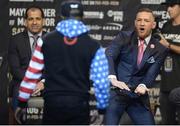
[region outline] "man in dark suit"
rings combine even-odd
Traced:
[[[166,53],[168,49],[160,44],[158,40],[152,35],[152,29],[154,29],[156,25],[153,14],[151,10],[147,8],[143,8],[138,11],[135,21],[135,25],[136,31],[121,31],[118,35],[112,42],[112,44],[107,48],[106,53],[109,63],[109,73],[110,73],[108,77],[112,85],[110,96],[110,102],[106,112],[105,120],[105,124],[109,125],[115,125],[119,124],[119,121],[124,111],[126,111],[134,123],[135,124],[155,124],[154,119],[150,109],[150,105],[147,92],[152,85],[160,69],[161,64],[162,64],[167,53]]]
[[[27,9],[25,13],[25,25],[26,29],[25,31],[20,33],[13,36],[12,37],[9,46],[8,55],[8,59],[10,70],[11,75],[12,73],[12,78],[11,83],[13,92],[12,97],[13,110],[16,110],[18,100],[17,100],[20,83],[22,80],[24,76],[33,52],[34,48],[36,44],[37,39],[46,33],[43,30],[44,19],[44,15],[43,11],[40,7],[36,6],[32,6],[28,8]],[[40,81],[38,84],[37,88],[35,90],[36,92],[43,88],[43,81]]]

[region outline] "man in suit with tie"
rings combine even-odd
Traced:
[[[44,15],[43,11],[40,7],[36,6],[32,6],[28,8],[27,7],[25,14],[25,24],[26,30],[13,36],[12,37],[9,46],[8,55],[8,59],[10,70],[11,75],[12,73],[12,79],[10,83],[11,86],[12,84],[12,91],[13,89],[12,96],[12,106],[14,111],[16,110],[18,102],[17,98],[18,96],[18,92],[20,84],[24,76],[30,60],[34,49],[36,44],[37,39],[46,33],[43,30],[44,19]],[[39,89],[43,88],[43,81],[40,81],[38,84],[37,89],[36,87],[35,91],[41,90]]]
[[[109,78],[112,85],[110,95],[110,102],[106,112],[105,120],[105,124],[110,125],[115,125],[119,124],[119,121],[124,111],[126,111],[134,123],[135,124],[155,124],[153,116],[151,112],[150,107],[148,92],[154,81],[159,71],[162,64],[167,53],[166,53],[168,49],[160,44],[158,40],[152,35],[152,29],[154,29],[156,25],[154,16],[151,10],[147,8],[143,8],[138,11],[136,16],[135,23],[135,31],[121,31],[113,41],[111,45],[107,48],[106,53],[108,59],[109,65],[109,74],[108,78]]]

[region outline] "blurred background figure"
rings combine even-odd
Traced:
[[[168,125],[169,124],[177,124],[176,119],[176,113],[178,113],[178,117],[180,117],[180,112],[180,111],[177,111],[177,107],[172,103],[170,102],[169,95],[172,90],[178,87],[180,87],[180,0],[166,0],[166,2],[161,4],[166,5],[167,9],[168,14],[169,12],[170,20],[167,22],[166,22],[161,30],[162,36],[161,34],[162,40],[159,42],[162,44],[166,47],[169,48],[169,52],[165,60],[164,64],[162,68],[161,80],[160,91],[160,110],[162,118],[162,124]],[[180,118],[179,119],[179,125],[180,123]]]

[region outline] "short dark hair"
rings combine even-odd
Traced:
[[[32,9],[37,9],[41,11],[41,17],[44,18],[44,16],[45,18],[44,13],[41,7],[33,5],[33,6],[28,7],[25,12],[25,19],[29,18],[28,17],[28,11]]]
[[[163,5],[170,6],[177,5],[175,4],[180,5],[180,0],[166,0],[165,2],[161,3]]]
[[[143,12],[147,12],[151,13],[155,20],[156,16],[150,8],[140,8],[137,13]]]

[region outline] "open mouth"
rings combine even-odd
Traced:
[[[140,32],[144,32],[146,30],[144,28],[140,28],[139,30]]]

